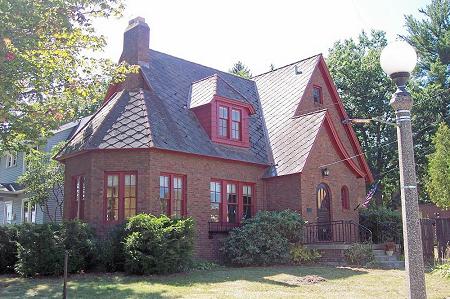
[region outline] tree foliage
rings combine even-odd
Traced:
[[[24,185],[26,188],[25,193],[31,204],[35,204],[41,208],[43,213],[47,216],[50,221],[55,222],[57,218],[62,219],[64,191],[64,168],[62,164],[52,158],[59,150],[64,145],[62,143],[54,147],[51,152],[45,152],[37,150],[31,150],[26,157],[27,168],[25,173],[19,178],[19,183]],[[51,207],[54,200],[56,203],[56,208]]]
[[[425,181],[427,162],[427,155],[433,151],[432,138],[436,131],[440,122],[450,123],[450,8],[450,0],[434,0],[423,9],[419,9],[420,15],[418,19],[410,15],[405,17],[405,23],[408,34],[404,38],[417,49],[419,60],[412,82],[413,84],[412,95],[415,102],[412,112],[415,150],[419,182]],[[421,191],[421,198],[426,200],[427,194]],[[420,189],[424,191],[425,187]]]
[[[248,79],[252,77],[251,70],[240,61],[237,61],[229,71],[229,73]]]
[[[435,149],[434,153],[429,156],[428,171],[428,178],[426,186],[428,192],[431,200],[439,207],[447,209],[450,209],[450,128],[445,123],[441,123],[433,139],[433,144]]]
[[[389,104],[390,97],[393,86],[391,81],[384,73],[380,66],[379,57],[382,49],[387,43],[385,33],[381,31],[373,31],[369,34],[361,33],[357,40],[351,39],[336,42],[329,51],[327,63],[342,100],[350,118],[369,118],[378,117],[385,120],[392,120],[394,116],[393,111]],[[398,173],[391,171],[397,169],[396,137],[394,128],[386,123],[378,122],[373,122],[366,126],[359,125],[354,128],[366,154],[367,160],[376,180],[381,180],[381,187],[385,195],[389,198],[397,185]]]
[[[18,148],[29,142],[35,143],[51,134],[51,131],[63,123],[91,113],[98,107],[108,82],[123,80],[126,73],[133,70],[124,64],[116,65],[107,59],[95,58],[93,54],[103,49],[106,40],[95,32],[92,21],[97,18],[120,15],[123,10],[122,0],[38,0],[34,1],[24,0],[1,0],[0,5],[0,133],[0,152]]]

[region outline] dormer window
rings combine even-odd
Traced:
[[[231,138],[235,140],[241,140],[241,111],[236,109],[232,109],[231,128]]]
[[[313,86],[312,94],[313,98],[315,104],[321,104],[323,103],[322,94],[322,90],[320,86]]]

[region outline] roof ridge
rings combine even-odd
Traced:
[[[323,54],[321,53],[317,53],[319,54],[316,54],[306,58],[300,60],[283,66],[277,68],[260,74],[252,77],[251,79],[253,79],[257,77],[262,76],[266,74],[274,72],[285,68],[307,60],[321,56],[323,56]]]
[[[148,49],[151,51],[152,51],[169,56],[174,58],[177,59],[194,64],[198,65],[199,66],[213,70],[218,72],[227,74],[244,80],[249,81],[253,81],[252,78],[248,79],[225,71],[222,71],[216,68],[211,67],[195,62],[185,59],[169,54],[159,51],[152,49]]]

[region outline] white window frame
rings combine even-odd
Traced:
[[[3,210],[4,216],[4,224],[12,224],[13,220],[14,220],[13,207],[13,202],[11,201],[8,201],[4,202],[4,212]],[[9,204],[11,207],[11,215],[10,219],[8,219],[7,214],[7,208]]]
[[[11,154],[12,153],[7,153],[6,156],[6,168],[9,168],[17,166],[17,161],[18,157],[17,153]]]
[[[27,198],[26,198],[22,200],[22,213],[21,222],[23,223],[27,222],[28,223],[36,223],[37,208],[35,205],[34,219],[33,217],[31,207],[32,206],[30,202]],[[29,219],[30,217],[29,221],[25,221],[25,216],[24,218],[25,210],[26,208],[28,211]]]

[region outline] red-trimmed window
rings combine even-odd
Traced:
[[[232,109],[231,118],[231,138],[235,140],[241,140],[241,110],[236,109]]]
[[[341,196],[342,208],[346,210],[350,209],[349,193],[348,188],[347,186],[342,186],[341,191]]]
[[[105,221],[110,222],[117,222],[136,215],[137,197],[137,174],[134,172],[105,172]]]
[[[74,176],[72,177],[72,181],[73,191],[74,189],[73,197],[74,203],[72,211],[72,218],[77,219],[84,219],[84,213],[85,191],[85,177],[81,175],[77,175],[79,176]]]
[[[177,218],[183,217],[187,215],[186,190],[186,176],[182,175],[174,174],[160,174],[160,200],[161,212],[166,213],[166,215]]]
[[[229,121],[229,111],[228,107],[220,106],[219,107],[219,112],[218,129],[218,133],[219,137],[226,138],[228,138],[229,133],[228,135],[229,127],[228,125]]]
[[[213,179],[210,183],[211,218],[211,222],[223,222],[239,224],[242,220],[250,218],[254,216],[255,206],[255,184],[242,182],[219,180]]]
[[[319,86],[313,86],[312,92],[312,96],[313,96],[314,103],[321,104],[323,103],[322,94],[322,88]]]

